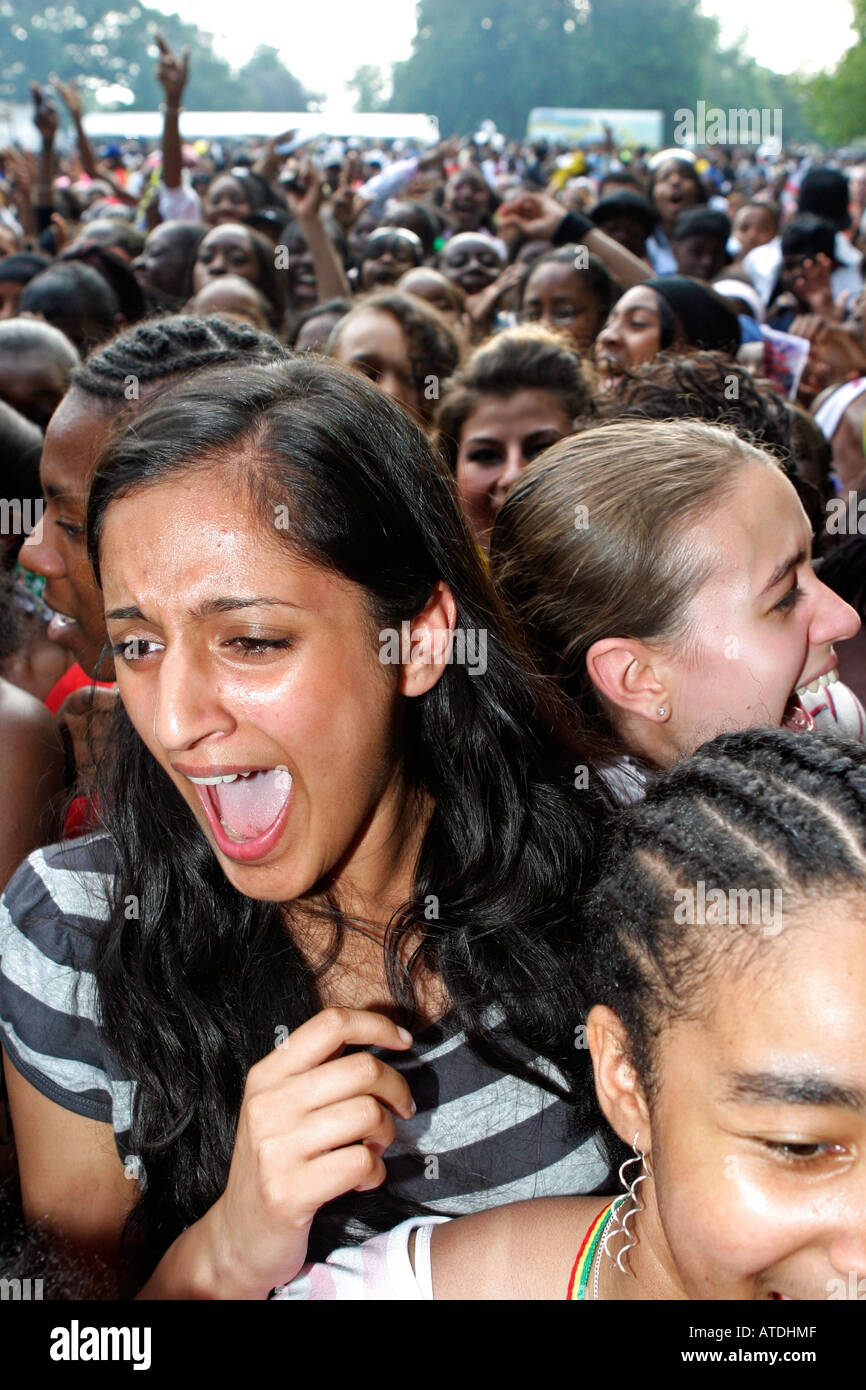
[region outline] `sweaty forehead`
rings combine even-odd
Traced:
[[[498,251],[486,237],[466,233],[454,237],[447,243],[444,253],[446,260],[460,253],[469,254],[478,254],[482,252],[488,252],[498,257]]]
[[[146,249],[151,252],[155,250],[162,252],[180,250],[183,244],[183,234],[173,227],[165,225],[154,229],[146,239]]]
[[[258,511],[246,481],[258,461],[245,453],[228,459],[202,457],[190,471],[181,471],[111,501],[106,509],[100,543],[102,577],[108,607],[124,595],[173,609],[190,609],[215,595],[267,594],[314,608],[331,602],[336,593],[357,592],[350,581],[301,554],[287,542],[286,536]],[[148,545],[130,544],[130,537],[148,536]]]
[[[535,265],[530,274],[527,284],[527,294],[530,290],[537,291],[544,289],[564,289],[573,290],[578,284],[586,282],[586,277],[582,277],[571,263],[563,261],[546,261]]]
[[[618,301],[615,308],[618,313],[623,313],[635,310],[641,310],[659,316],[659,300],[654,290],[639,286],[636,286],[626,292]]]
[[[227,195],[236,197],[240,201],[246,201],[245,190],[240,181],[231,175],[221,175],[215,179],[210,188],[211,196]]]
[[[656,176],[656,182],[664,181],[674,176],[686,179],[689,179],[693,177],[690,167],[682,161],[676,159],[672,159],[664,162],[657,171]]]
[[[45,391],[63,392],[67,376],[60,363],[45,354],[36,352],[19,354],[15,357],[5,351],[0,354],[0,391],[7,387],[14,389],[19,398]]]
[[[231,223],[214,229],[207,234],[202,243],[202,249],[217,246],[228,248],[238,247],[246,252],[251,250],[252,243],[247,230],[242,224]]]
[[[509,396],[483,395],[467,419],[462,434],[464,440],[476,437],[501,438],[515,434],[523,437],[545,430],[567,433],[571,430],[571,420],[564,402],[555,392],[534,388],[526,388]]]
[[[801,548],[808,553],[811,543],[811,530],[796,491],[780,470],[755,463],[744,468],[732,492],[709,508],[704,522],[696,527],[717,583],[729,584],[735,574],[750,585],[752,593],[760,593],[778,565],[794,557]]]
[[[410,293],[425,293],[429,294],[440,293],[450,297],[452,292],[450,281],[439,273],[429,268],[418,268],[407,273],[401,281],[401,288]]]
[[[340,334],[338,345],[338,355],[343,360],[366,353],[403,359],[408,351],[405,337],[399,322],[389,314],[378,310],[371,309],[359,313],[346,323]]]
[[[46,431],[40,473],[43,488],[70,498],[79,497],[83,502],[89,480],[110,432],[113,416],[83,393],[73,389],[67,393],[54,413]]]

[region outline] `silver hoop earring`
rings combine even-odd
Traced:
[[[633,1272],[625,1267],[623,1260],[630,1250],[636,1246],[637,1240],[634,1230],[629,1228],[629,1220],[634,1221],[645,1206],[637,1190],[640,1183],[654,1176],[645,1151],[636,1149],[639,1133],[636,1133],[632,1146],[634,1156],[626,1159],[621,1166],[619,1172],[620,1183],[627,1191],[629,1202],[622,1201],[616,1210],[614,1219],[611,1223],[603,1242],[603,1251],[610,1259],[614,1258],[609,1248],[609,1242],[614,1236],[622,1234],[626,1236],[626,1242],[620,1249],[616,1259],[617,1266],[622,1274]],[[629,1185],[626,1181],[625,1170],[633,1163],[640,1163],[641,1169]]]

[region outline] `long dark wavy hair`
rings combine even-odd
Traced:
[[[410,1027],[416,1014],[412,975],[421,964],[439,974],[450,1000],[452,1015],[479,1056],[501,1069],[567,1096],[575,1105],[576,1134],[598,1124],[586,1054],[573,1047],[579,1002],[572,965],[580,951],[581,899],[607,807],[602,779],[573,775],[593,763],[585,739],[567,726],[558,694],[532,669],[486,572],[458,506],[452,478],[408,415],[364,379],[325,359],[300,357],[283,364],[209,369],[162,392],[107,449],[91,487],[87,546],[98,580],[101,531],[110,503],[186,470],[225,466],[235,485],[244,468],[257,509],[273,526],[274,506],[287,502],[289,548],[360,586],[374,624],[397,629],[424,607],[438,579],[447,583],[457,604],[459,628],[487,632],[487,670],[473,676],[465,664],[448,664],[435,687],[405,703],[402,726],[404,778],[434,802],[417,861],[411,897],[386,927],[385,958],[391,995]],[[278,1024],[294,1029],[320,1009],[316,976],[292,937],[292,904],[249,899],[232,887],[191,811],[120,710],[111,756],[101,769],[100,807],[118,854],[111,915],[98,955],[96,978],[104,1035],[122,1073],[137,1082],[130,1148],[143,1162],[148,1181],[126,1231],[145,1235],[150,1258],[158,1258],[181,1230],[202,1216],[225,1190],[246,1073],[273,1045]],[[333,958],[348,927],[324,881],[320,888]],[[517,1042],[555,1063],[565,1080],[562,1088],[530,1066]],[[385,1228],[408,1211],[384,1193],[381,1224]],[[409,969],[400,959],[408,933],[421,935]],[[428,921],[424,908],[430,894],[438,899],[438,916]],[[139,899],[139,919],[126,919],[129,895]]]

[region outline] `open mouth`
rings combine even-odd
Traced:
[[[258,860],[270,852],[279,839],[290,809],[293,779],[284,766],[267,768],[254,768],[197,776],[186,774],[195,787],[217,845],[228,857],[246,862]]]
[[[465,293],[471,297],[485,290],[490,282],[486,277],[464,277],[461,281],[461,285]]]
[[[800,732],[811,732],[815,726],[813,718],[804,705],[798,692],[794,692],[787,702],[780,724],[784,728],[788,728]]]
[[[835,683],[839,681],[839,673],[838,668],[833,668],[830,672],[820,675],[806,685],[799,687],[796,692],[799,696],[804,697],[809,693],[815,694],[820,689]]]
[[[809,699],[823,689],[839,681],[838,667],[832,670],[799,687],[793,692],[786,705],[781,722],[781,726],[799,731],[811,731],[816,727],[808,705],[815,703]]]
[[[610,385],[624,376],[624,367],[617,359],[607,356],[596,357],[596,367],[603,384]]]

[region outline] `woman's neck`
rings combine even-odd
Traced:
[[[394,1017],[399,1011],[394,1002],[388,976],[385,943],[390,922],[412,895],[418,858],[433,808],[432,798],[416,789],[396,785],[380,800],[359,841],[316,892],[291,904],[289,930],[316,977],[321,1004],[371,1009]],[[410,969],[410,961],[423,939],[423,928],[413,928],[401,940],[397,959],[416,997],[419,1026],[438,1020],[448,1009],[448,999],[437,973],[420,963]],[[344,927],[335,960],[331,960],[337,923]]]
[[[628,1230],[637,1239],[623,1262],[629,1272],[623,1273],[616,1261],[626,1242],[623,1237],[611,1238],[609,1256],[600,1250],[597,1257],[600,1262],[598,1273],[598,1296],[600,1301],[685,1300],[687,1296],[675,1268],[667,1241],[661,1226],[655,1204],[652,1200],[646,1208],[628,1222]],[[627,1214],[631,1205],[628,1198],[619,1210]],[[615,1212],[610,1219],[614,1224],[618,1218]]]

